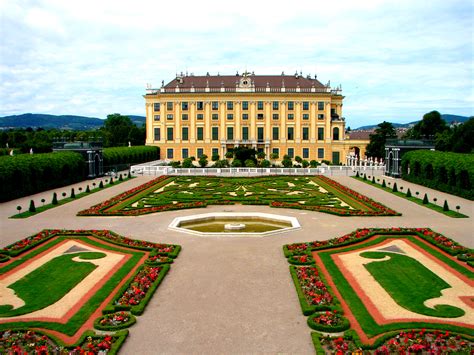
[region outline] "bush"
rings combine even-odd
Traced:
[[[58,204],[57,193],[55,192],[54,191],[52,201],[52,205],[56,205]]]
[[[410,189],[408,188],[406,195],[406,197],[412,197],[412,195]]]
[[[446,199],[444,202],[443,209],[443,211],[449,211],[449,207]]]
[[[90,189],[89,185],[87,185],[86,190],[85,192],[88,193],[90,193]]]
[[[76,198],[75,193],[75,192],[74,188],[71,189],[71,193],[70,197],[72,198]]]
[[[34,154],[25,154],[14,156],[4,156],[0,157],[0,202],[8,201],[17,198],[34,194],[43,191],[72,184],[84,180],[87,175],[85,167],[85,161],[81,154],[72,152],[55,152],[57,153]]]
[[[375,184],[376,183],[375,178],[373,175],[372,179],[372,183]]]
[[[359,177],[359,171],[356,172],[356,177]]]
[[[383,180],[382,185],[382,187],[386,187],[386,183],[385,180]]]
[[[246,159],[244,163],[245,167],[254,167],[256,166],[255,162],[251,159]]]
[[[36,212],[36,210],[34,200],[30,200],[29,211],[30,212]]]
[[[460,196],[474,201],[474,154],[468,154],[421,150],[407,152],[402,159],[402,178],[409,181],[428,187]]]
[[[423,204],[428,204],[429,202],[427,194],[425,193],[424,197],[423,198]]]
[[[231,167],[242,167],[242,162],[238,159],[234,159],[232,162]]]
[[[134,146],[132,147],[119,147],[105,148],[103,151],[103,162],[104,166],[110,166],[122,164],[135,164],[142,163],[159,159],[160,155],[160,151],[159,147],[151,146]]]
[[[102,179],[99,184],[99,188],[102,188],[100,189],[104,188],[104,185]]]
[[[395,182],[392,189],[393,192],[398,192],[397,183]]]

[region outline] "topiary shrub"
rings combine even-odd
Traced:
[[[113,185],[114,183],[113,176],[112,178],[111,176],[110,183],[108,184]]]
[[[367,175],[365,174],[363,174],[363,180],[366,181],[367,179]]]
[[[34,200],[30,200],[29,211],[30,212],[36,212],[36,210]]]
[[[104,185],[102,179],[99,184],[99,188],[102,188],[100,189],[104,188]]]
[[[423,198],[423,204],[428,204],[429,203],[427,194],[425,193],[424,197]]]
[[[408,188],[406,195],[406,197],[412,197],[412,195],[410,189]]]
[[[382,187],[386,187],[386,183],[385,180],[383,180],[382,185]]]
[[[88,193],[90,193],[90,189],[89,185],[87,185],[86,190],[85,192]]]
[[[397,183],[395,182],[392,189],[392,192],[398,192]]]
[[[375,184],[376,183],[375,178],[373,175],[372,179],[372,183]]]
[[[359,177],[359,172],[357,171],[355,176],[358,177]]]
[[[443,209],[443,211],[449,211],[449,207],[446,199],[444,202]]]
[[[53,194],[52,203],[53,205],[57,205],[58,203],[57,194],[55,191]]]
[[[123,181],[123,177],[122,174],[119,174],[119,181]]]
[[[71,193],[70,197],[72,198],[76,198],[75,192],[74,188],[71,189]]]

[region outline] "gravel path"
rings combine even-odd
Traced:
[[[282,250],[282,245],[287,243],[326,239],[348,233],[360,227],[429,227],[470,247],[474,247],[472,218],[464,219],[450,218],[351,178],[338,177],[334,179],[404,214],[399,217],[339,217],[328,214],[287,209],[273,209],[262,206],[212,206],[205,209],[174,211],[137,217],[77,217],[75,213],[147,181],[152,177],[139,177],[62,206],[23,220],[8,219],[16,210],[17,204],[27,208],[30,199],[34,197],[38,207],[41,198],[51,199],[52,191],[6,203],[0,204],[1,247],[45,228],[90,229],[110,229],[122,235],[145,240],[181,244],[183,250],[137,324],[130,329],[131,333],[122,350],[122,354],[193,353],[217,354],[222,353],[281,353],[314,354],[309,328],[301,311]],[[167,226],[177,216],[189,215],[215,211],[249,212],[254,211],[298,217],[302,230],[261,238],[200,237],[168,230]],[[463,213],[473,216],[474,202],[447,195],[449,206],[460,205]],[[424,191],[444,202],[444,194],[396,180],[398,186],[410,186],[412,191]],[[55,190],[69,192],[71,187]]]

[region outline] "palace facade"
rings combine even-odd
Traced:
[[[345,134],[345,121],[342,114],[343,98],[340,88],[332,89],[329,84],[324,85],[315,78],[304,77],[297,73],[293,75],[257,75],[248,72],[231,76],[215,75],[196,76],[179,74],[172,81],[158,89],[148,88],[145,97],[146,105],[146,144],[160,146],[162,159],[181,160],[193,156],[198,159],[204,153],[210,158],[217,154],[223,160],[227,152],[235,147],[244,146],[265,152],[266,158],[280,162],[285,154],[293,158],[298,156],[309,161],[314,159],[318,161],[327,160],[336,164],[346,161],[346,157],[351,151],[360,156],[364,154],[368,140],[350,140]]]

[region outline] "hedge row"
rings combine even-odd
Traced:
[[[474,154],[467,154],[421,150],[407,152],[402,159],[402,178],[409,181],[431,188],[463,197],[474,201]]]
[[[105,148],[103,151],[104,166],[108,166],[120,164],[136,164],[159,159],[160,154],[159,147],[149,146],[136,146],[132,147],[121,147]]]
[[[46,190],[64,186],[84,180],[86,176],[85,163],[83,158],[80,154],[72,152],[60,152],[62,153],[29,154],[25,154],[14,156],[0,156],[0,201],[2,202],[29,195]]]

